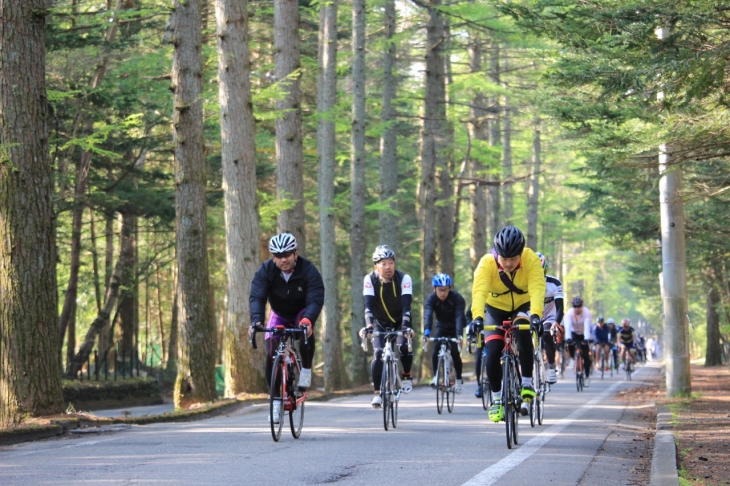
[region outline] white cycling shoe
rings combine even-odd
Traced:
[[[312,373],[311,369],[302,368],[301,371],[298,384],[298,387],[303,388],[307,388],[311,386]]]
[[[279,400],[275,400],[273,404],[273,412],[274,416],[273,419],[273,423],[278,424],[281,410],[281,401]],[[272,418],[270,414],[268,417],[268,421],[271,422]]]
[[[406,394],[411,393],[413,386],[412,387],[412,382],[409,378],[408,380],[402,380],[401,383],[401,391]]]
[[[551,385],[556,383],[557,381],[557,375],[556,370],[552,368],[548,368],[547,373],[547,383]]]
[[[381,394],[377,394],[375,395],[374,395],[372,400],[371,402],[371,406],[372,404],[373,408],[380,408],[382,404],[382,399],[380,395]]]
[[[456,382],[455,386],[454,391],[456,394],[461,394],[463,391],[463,379],[457,379]]]

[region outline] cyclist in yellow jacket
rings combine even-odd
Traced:
[[[533,250],[526,248],[524,234],[515,226],[507,226],[494,235],[494,248],[482,258],[475,271],[472,294],[472,311],[474,318],[469,332],[483,324],[492,325],[501,325],[503,321],[510,320],[517,324],[530,323],[533,329],[540,333],[546,287],[544,273],[540,259]],[[487,351],[487,374],[492,390],[493,404],[489,411],[489,418],[496,423],[503,419],[502,394],[502,370],[500,359],[504,345],[504,331],[484,331],[485,336],[484,340]],[[522,373],[522,392],[523,404],[521,412],[524,416],[528,410],[527,402],[535,398],[535,391],[532,385],[533,359],[533,347],[530,331],[518,331],[517,336],[520,365]]]

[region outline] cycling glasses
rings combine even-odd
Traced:
[[[288,258],[289,257],[293,254],[294,254],[294,251],[286,251],[288,252],[278,253],[273,253],[273,256],[278,259]]]

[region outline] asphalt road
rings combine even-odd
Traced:
[[[519,420],[520,445],[507,450],[504,423],[492,424],[474,395],[475,383],[468,383],[463,394],[457,396],[454,413],[436,414],[435,391],[421,386],[400,400],[398,428],[385,432],[382,423],[382,413],[369,407],[370,396],[347,397],[325,402],[307,402],[302,437],[296,441],[286,427],[278,444],[272,440],[267,420],[268,407],[249,407],[228,415],[191,423],[133,426],[126,430],[45,441],[0,448],[0,485],[121,484],[169,484],[173,485],[234,484],[318,484],[521,485],[627,484],[627,473],[606,450],[621,450],[632,443],[628,429],[623,444],[616,428],[630,427],[620,421],[627,413],[626,404],[612,398],[617,391],[642,384],[642,379],[659,373],[658,365],[640,368],[630,383],[622,376],[592,381],[591,386],[579,394],[570,377],[554,385],[547,399],[544,425],[531,428],[528,416]]]

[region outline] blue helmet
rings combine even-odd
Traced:
[[[451,287],[453,283],[451,277],[447,274],[441,273],[433,276],[432,283],[433,287]]]

